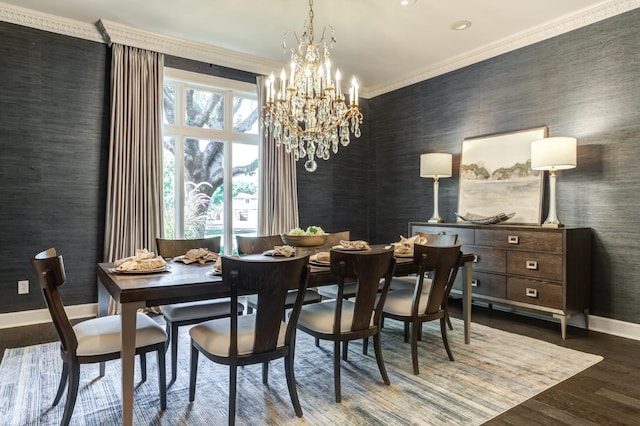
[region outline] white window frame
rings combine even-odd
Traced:
[[[232,149],[233,143],[241,143],[259,146],[260,142],[259,134],[253,134],[233,132],[233,96],[238,96],[257,100],[256,85],[248,83],[166,67],[164,69],[163,85],[170,84],[176,86],[175,115],[176,125],[163,124],[163,138],[167,136],[175,137],[176,143],[175,168],[175,232],[176,238],[183,238],[184,232],[183,216],[184,212],[184,157],[183,152],[184,140],[189,137],[221,141],[224,145],[224,181],[223,185],[224,195],[224,217],[223,244],[226,254],[231,254],[233,243],[232,239],[233,223],[232,174]],[[191,88],[219,93],[225,95],[224,116],[224,130],[198,128],[189,126],[184,123],[183,104],[184,94],[186,88]]]

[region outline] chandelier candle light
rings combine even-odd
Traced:
[[[341,73],[337,68],[332,79],[329,49],[336,43],[332,33],[328,44],[325,38],[325,29],[319,42],[314,42],[313,16],[313,0],[309,0],[309,18],[305,25],[305,31],[299,39],[294,32],[299,45],[296,49],[291,49],[290,75],[287,77],[284,67],[277,82],[273,72],[266,82],[266,101],[262,111],[262,125],[271,130],[277,147],[284,145],[286,152],[293,153],[296,160],[307,157],[304,168],[311,173],[317,169],[316,158],[329,159],[331,152],[338,154],[339,144],[346,146],[350,143],[350,130],[356,138],[361,135],[359,126],[364,118],[359,108],[358,95],[359,85],[354,75],[351,81],[348,103],[346,97],[341,90]]]
[[[577,164],[577,142],[576,138],[570,137],[550,137],[531,142],[531,168],[534,170],[549,170],[549,211],[547,219],[542,226],[557,228],[563,226],[559,220],[556,213],[556,179],[557,171],[575,168]]]
[[[438,209],[438,198],[439,178],[446,178],[452,176],[452,154],[442,153],[429,153],[427,154],[422,154],[420,158],[420,176],[426,178],[433,178],[434,180],[433,186],[434,190],[434,205],[433,216],[428,221],[428,223],[440,223],[445,221],[440,217]]]

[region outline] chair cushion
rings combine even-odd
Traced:
[[[117,352],[121,351],[121,319],[120,315],[108,315],[110,316],[99,317],[80,322],[73,327],[78,343],[76,355],[81,356],[90,356]],[[163,327],[146,315],[141,313],[137,313],[136,324],[136,348],[147,346],[167,341],[167,336]]]
[[[319,333],[329,334],[333,334],[334,314],[336,306],[336,300],[328,300],[320,303],[312,304],[303,306],[298,321],[298,325]],[[343,300],[342,305],[342,310],[340,330],[342,333],[351,331],[352,320],[355,306],[353,302],[347,300]],[[373,327],[373,314],[372,312],[371,323]]]
[[[313,290],[307,289],[305,292],[303,303],[313,303],[322,301],[322,296],[317,292]],[[288,292],[285,301],[285,307],[289,308],[293,306],[297,297],[297,290],[292,290]],[[247,303],[254,308],[257,308],[257,294],[247,296]]]
[[[389,289],[392,290],[413,290],[416,285],[416,276],[411,276],[393,277],[391,281]],[[428,293],[431,286],[431,279],[425,278],[423,285],[423,293]]]
[[[225,357],[229,356],[230,336],[230,318],[222,318],[204,322],[192,327],[189,331],[192,340],[209,353],[218,356]],[[252,353],[255,337],[255,326],[256,314],[252,315],[244,315],[238,317],[238,355],[244,355]],[[281,347],[285,345],[286,323],[282,322],[280,328],[277,346]]]
[[[411,316],[411,310],[413,299],[414,289],[408,290],[395,290],[388,293],[383,310],[383,312],[395,315],[407,316]],[[428,300],[428,293],[423,292],[421,296],[418,310],[421,314],[425,311]]]
[[[230,316],[230,298],[222,298],[214,300],[207,300],[167,305],[160,306],[160,310],[168,322],[174,322],[185,321],[197,319],[210,319],[214,317]],[[241,303],[237,303],[236,313],[240,313],[244,311],[244,307]]]

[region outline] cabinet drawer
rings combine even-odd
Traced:
[[[442,233],[447,234],[458,234],[458,240],[465,244],[474,244],[474,229],[441,226],[425,225],[413,225],[413,223],[410,227],[410,236],[412,236],[419,232],[421,233],[434,234]]]
[[[473,271],[472,276],[473,280],[472,295],[481,295],[504,299],[507,297],[506,277],[503,275],[499,275]]]
[[[473,270],[503,273],[506,272],[507,259],[506,250],[486,247],[472,246],[465,246],[462,252],[469,253],[473,253],[476,258],[472,266]]]
[[[562,255],[546,253],[521,251],[507,251],[507,273],[511,275],[518,275],[530,277],[538,279],[544,279],[562,281],[563,277],[563,260]]]
[[[512,301],[527,303],[558,309],[563,309],[563,286],[560,284],[514,277],[509,277],[507,283],[507,298]]]
[[[486,245],[498,248],[530,250],[534,250],[558,253],[561,253],[563,249],[562,238],[562,233],[558,232],[541,232],[513,230],[477,229],[475,233],[475,245]]]

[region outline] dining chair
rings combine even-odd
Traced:
[[[416,235],[422,237],[422,244],[433,246],[448,246],[456,244],[458,240],[458,234],[433,234],[417,232]],[[394,277],[391,282],[390,291],[399,290],[413,290],[417,284],[417,275],[409,276]],[[425,284],[423,288],[426,292],[430,288],[431,278],[425,278]],[[409,342],[409,330],[408,323],[405,323],[405,342]],[[448,314],[446,319],[449,330],[454,330]]]
[[[405,337],[407,333],[407,327],[411,324],[411,354],[414,374],[419,375],[417,346],[423,323],[435,320],[440,320],[440,326],[443,343],[450,360],[455,361],[447,340],[448,297],[456,277],[462,255],[459,242],[454,245],[446,246],[430,246],[418,244],[414,245],[414,261],[418,268],[418,277],[415,289],[396,290],[388,293],[383,309],[383,317],[405,322]],[[431,280],[426,280],[425,275],[433,270],[433,276]]]
[[[285,245],[280,235],[260,236],[247,236],[237,235],[236,238],[239,255],[248,254],[259,254],[272,249],[276,246]],[[304,304],[321,302],[322,298],[318,292],[312,289],[305,289],[303,302]],[[247,313],[252,313],[254,309],[257,309],[257,295],[253,294],[246,297],[247,309]],[[297,290],[290,290],[285,303],[286,308],[292,308],[297,297]]]
[[[66,275],[62,256],[57,254],[54,247],[35,255],[31,260],[32,267],[38,279],[45,301],[61,343],[60,350],[63,366],[60,382],[52,406],[57,406],[66,387],[68,387],[66,400],[61,425],[68,425],[72,417],[79,388],[80,364],[100,363],[99,377],[103,377],[105,373],[105,361],[121,358],[121,320],[119,315],[112,315],[84,320],[72,326],[66,313],[62,299],[58,288],[66,282]],[[157,352],[158,372],[161,411],[166,409],[166,385],[165,348],[167,336],[162,326],[143,313],[137,313],[136,322],[136,354],[140,356],[142,382],[146,381],[146,352]]]
[[[383,360],[380,341],[382,307],[385,301],[395,265],[392,249],[378,249],[370,251],[356,252],[330,250],[330,263],[331,273],[336,276],[338,292],[335,299],[302,307],[297,328],[316,338],[334,342],[334,386],[336,403],[341,401],[340,377],[340,346],[342,342],[342,358],[347,361],[348,341],[373,337],[375,352],[378,368],[385,384],[390,384]],[[347,300],[343,298],[344,283],[350,279],[358,280],[355,300]],[[381,293],[378,289],[381,278],[385,279]]]
[[[169,338],[171,350],[171,376],[170,385],[177,380],[177,360],[179,327],[193,324],[212,319],[224,317],[231,315],[233,305],[237,315],[242,315],[245,306],[241,303],[231,304],[229,298],[216,299],[172,304],[160,306],[159,308],[166,322],[166,331]],[[220,249],[220,236],[215,237],[198,239],[166,239],[156,238],[156,243],[159,255],[165,258],[173,258],[185,254],[189,249],[206,248],[211,252],[218,253]]]
[[[257,308],[254,314],[211,320],[197,325],[190,329],[191,343],[191,360],[189,390],[189,401],[194,402],[197,377],[198,358],[200,353],[213,362],[228,365],[230,370],[229,387],[229,425],[235,424],[237,383],[237,366],[263,363],[262,382],[268,384],[268,361],[284,357],[285,374],[290,397],[297,417],[302,417],[302,412],[297,393],[294,374],[295,328],[303,301],[303,297],[307,284],[308,264],[309,254],[304,255],[288,258],[273,258],[261,260],[242,258],[222,257],[222,282],[230,287],[231,303],[237,303],[239,294],[253,293],[257,294]],[[282,321],[290,288],[297,288],[296,299],[287,322]]]

